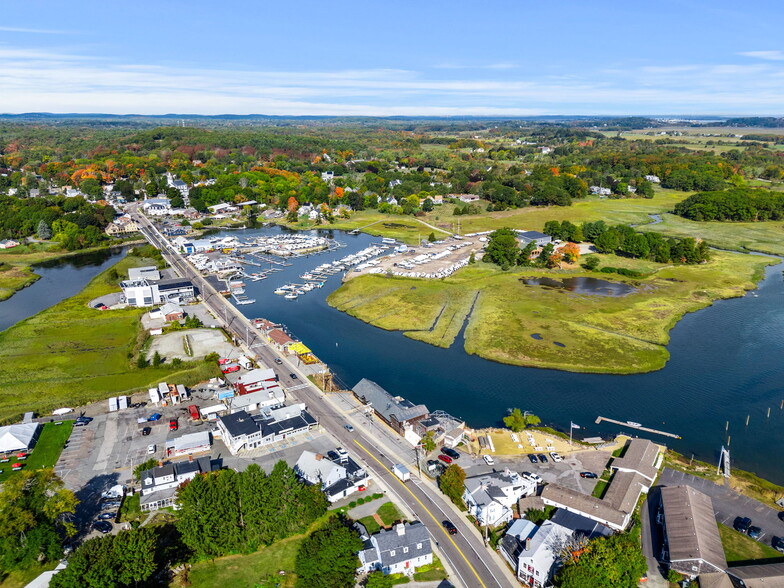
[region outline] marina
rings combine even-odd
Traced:
[[[678,439],[683,438],[679,435],[642,426],[642,424],[631,421],[626,421],[626,422],[605,417],[599,416],[594,423],[601,424],[603,421],[646,432]]]

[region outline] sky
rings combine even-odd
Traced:
[[[656,115],[784,115],[784,36],[781,31],[784,3],[773,0],[658,0],[651,2],[612,0],[519,0],[382,2],[288,0],[283,2],[146,0],[122,1],[7,0],[0,3],[0,112],[108,113],[121,114],[223,114],[419,116]]]

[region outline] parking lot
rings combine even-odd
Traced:
[[[719,523],[732,527],[736,517],[747,517],[752,520],[752,524],[761,528],[762,532],[758,540],[770,546],[772,538],[784,536],[784,522],[778,518],[779,511],[751,498],[745,496],[727,487],[718,485],[708,480],[665,467],[657,483],[664,486],[688,485],[710,496],[712,500],[716,519]]]

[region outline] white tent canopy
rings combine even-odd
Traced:
[[[32,446],[40,424],[38,423],[27,423],[23,424],[18,424],[2,427],[0,427],[0,452],[9,452],[27,450]]]

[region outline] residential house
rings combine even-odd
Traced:
[[[169,214],[171,210],[171,206],[169,198],[161,196],[145,199],[142,203],[142,208],[145,214],[155,216],[164,216]]]
[[[161,314],[165,321],[169,322],[183,320],[185,315],[181,307],[173,303],[165,303],[160,309]]]
[[[192,479],[197,475],[211,472],[221,468],[221,460],[211,460],[209,456],[184,462],[164,464],[160,461],[158,466],[141,473],[141,490],[140,505],[142,511],[151,511],[170,506],[177,508],[176,497],[177,488],[183,483]]]
[[[507,540],[506,544],[502,546],[502,554],[507,561],[516,559],[514,567],[519,581],[532,588],[541,588],[552,585],[551,581],[556,571],[560,568],[562,551],[574,535],[571,530],[555,523],[551,520],[547,520],[540,527],[534,526],[533,531],[529,525],[522,524],[519,531],[521,539],[514,542]]]
[[[449,194],[448,197],[457,199],[465,203],[469,203],[476,202],[480,200],[480,196],[473,194]]]
[[[414,425],[428,416],[429,412],[425,405],[416,405],[401,397],[395,397],[373,381],[363,378],[353,389],[354,395],[367,405],[371,406],[378,416],[398,433],[405,436],[413,444],[417,444],[420,438],[413,429]]]
[[[665,558],[671,569],[692,578],[704,573],[721,572],[727,569],[727,563],[717,525],[711,498],[705,494],[689,486],[674,486],[661,488],[661,506],[663,514],[664,541],[667,556]]]
[[[138,232],[140,229],[137,223],[128,215],[124,215],[116,218],[110,223],[107,226],[105,230],[108,235],[113,236],[120,236]]]
[[[249,412],[271,408],[275,408],[283,406],[285,402],[285,391],[278,385],[266,389],[262,389],[254,392],[237,395],[226,396],[224,399],[231,413],[242,411]]]
[[[590,186],[589,191],[591,194],[604,196],[608,196],[612,194],[612,190],[609,188],[598,186]]]
[[[660,453],[660,447],[647,439],[636,438],[629,441],[626,446],[624,452],[621,457],[614,458],[610,465],[611,469],[623,472],[636,472],[652,483],[658,475],[658,470],[663,457]]]
[[[276,373],[272,368],[259,368],[254,369],[239,377],[234,383],[234,387],[238,394],[242,395],[260,391],[280,388]]]
[[[292,338],[281,329],[272,329],[267,334],[268,341],[277,349],[284,352],[288,352],[288,347],[296,342]]]
[[[300,478],[313,485],[318,485],[325,494],[330,502],[335,502],[357,491],[360,486],[367,483],[368,476],[365,470],[349,457],[340,463],[333,462],[322,455],[308,451],[303,451],[295,466],[294,470]]]
[[[438,194],[430,196],[430,198],[433,202],[433,203],[438,205],[443,204],[444,200],[444,199],[443,195]]]
[[[334,177],[334,172],[332,171],[325,171],[321,173],[321,177],[322,181],[326,183],[330,183],[333,181]]]
[[[429,533],[424,525],[418,521],[410,523],[398,523],[390,530],[382,530],[368,538],[365,542],[364,548],[358,554],[361,564],[358,572],[363,573],[379,570],[386,574],[404,574],[411,575],[419,567],[432,563],[433,556]]]
[[[274,409],[265,408],[260,416],[252,416],[245,411],[241,411],[220,417],[217,424],[223,440],[230,452],[235,455],[242,450],[249,450],[288,438],[295,435],[305,433],[319,423],[305,409],[305,404],[298,404]]]
[[[450,415],[442,411],[436,411],[417,423],[416,432],[422,437],[431,432],[434,441],[438,444],[452,448],[456,447],[463,439],[465,434],[465,422]]]
[[[520,498],[534,494],[537,488],[537,483],[507,469],[502,472],[496,472],[469,477],[465,481],[465,488],[462,498],[468,508],[468,512],[476,518],[480,525],[498,526],[511,520],[513,516],[512,508]]]

